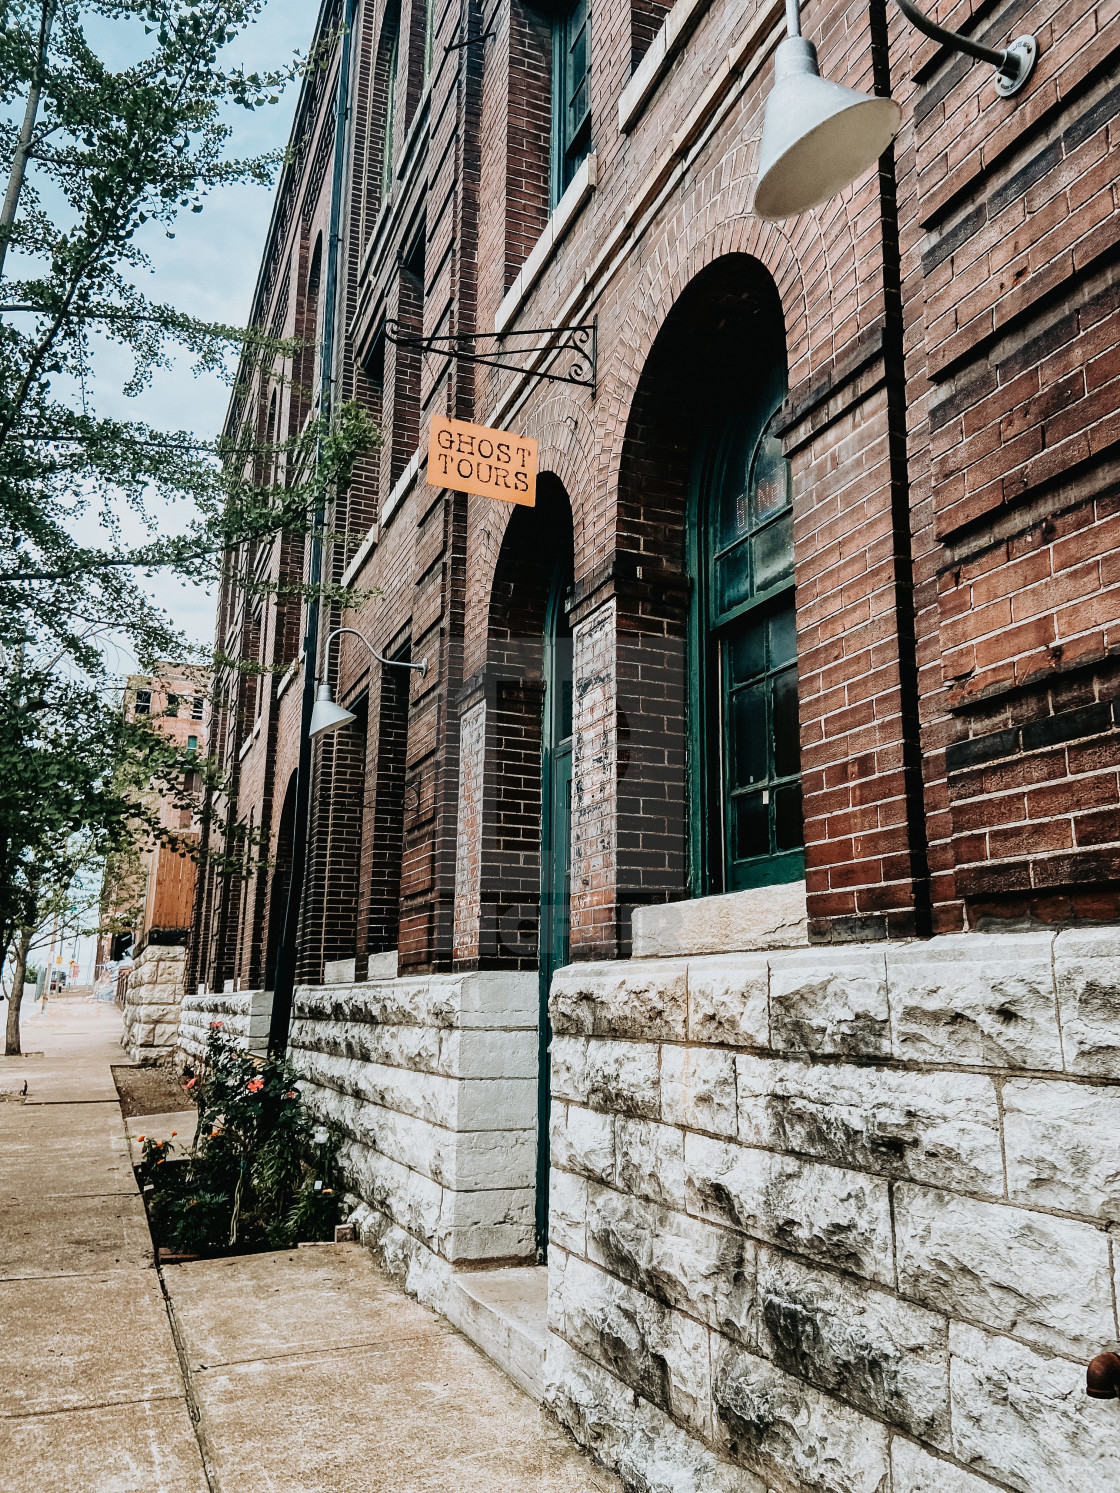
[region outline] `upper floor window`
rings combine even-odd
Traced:
[[[392,191],[395,163],[394,137],[395,133],[395,104],[397,83],[399,45],[399,26],[395,25],[389,42],[386,62],[384,128],[382,155],[381,201],[385,203]]]
[[[152,693],[150,690],[137,690],[135,698],[135,715],[147,715],[151,713]]]
[[[553,95],[551,204],[554,208],[590,149],[591,117],[590,99],[591,21],[589,0],[576,0],[553,25]]]
[[[423,78],[426,83],[432,71],[434,56],[434,8],[435,0],[425,0],[425,17],[423,59]]]
[[[191,716],[195,720],[199,720],[203,719],[204,709],[204,696],[193,696]]]

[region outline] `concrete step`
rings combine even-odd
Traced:
[[[547,1342],[547,1267],[541,1266],[454,1272],[445,1313],[448,1319],[509,1375],[519,1387],[539,1402],[544,1397]]]

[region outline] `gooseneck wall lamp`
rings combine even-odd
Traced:
[[[799,0],[786,0],[787,34],[776,50],[774,85],[766,103],[754,207],[756,216],[772,222],[799,214],[830,199],[872,166],[898,133],[902,112],[891,98],[868,95],[820,77],[815,46],[801,35]],[[995,91],[1006,98],[1015,95],[1029,79],[1039,53],[1035,37],[1024,34],[999,51],[935,24],[909,0],[897,0],[901,11],[920,31],[945,45],[996,67]]]
[[[354,714],[335,702],[332,687],[324,679],[318,686],[316,698],[311,716],[308,734],[311,738],[334,731],[356,719]],[[329,675],[330,646],[333,640],[343,634],[349,634],[359,638],[369,650],[374,659],[384,666],[405,668],[417,671],[423,676],[427,670],[427,659],[422,659],[417,663],[387,658],[378,653],[363,635],[354,629],[344,627],[332,631],[326,639],[324,655],[324,674]]]

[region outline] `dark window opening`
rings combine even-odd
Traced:
[[[762,381],[749,412],[731,415],[709,442],[703,465],[700,522],[701,650],[707,725],[704,732],[710,776],[709,797],[718,814],[709,815],[710,861],[713,870],[722,865],[725,891],[799,878],[804,869],[793,564],[792,498],[789,466],[772,425],[786,388],[780,367]]]
[[[135,698],[135,715],[147,715],[151,713],[152,693],[150,690],[137,690]]]
[[[551,206],[555,206],[574,177],[590,149],[591,123],[591,17],[589,0],[575,0],[575,4],[553,24],[553,101]]]

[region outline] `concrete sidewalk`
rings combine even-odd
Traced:
[[[120,1060],[120,1016],[114,1007],[60,999],[23,1024],[24,1045],[43,1055],[0,1060],[0,1096],[16,1094],[27,1077],[28,1097],[0,1100],[0,1493],[391,1493],[607,1493],[620,1485],[570,1444],[551,1420],[472,1344],[386,1279],[360,1245],[326,1245],[175,1266],[157,1272],[109,1067]]]
[[[114,1007],[73,998],[49,1000],[45,1018],[32,1013],[20,1032],[28,1056],[0,1061],[0,1230],[0,1489],[7,1493],[209,1493],[129,1151],[109,1065],[121,1061],[120,1014]],[[11,1098],[27,1079],[27,1099]]]

